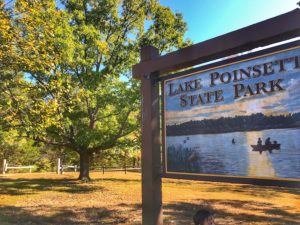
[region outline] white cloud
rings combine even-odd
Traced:
[[[281,114],[285,109],[283,105],[281,105],[281,101],[287,97],[287,93],[285,92],[283,93],[281,92],[265,98],[253,98],[249,99],[245,98],[242,100],[235,101],[229,104],[217,105],[206,107],[195,107],[191,109],[187,110],[175,111],[168,111],[166,114],[166,122],[169,126],[171,124],[178,123],[177,124],[192,120],[214,119],[222,117],[231,117],[243,115],[250,115],[256,113],[263,113],[267,115],[274,114]]]

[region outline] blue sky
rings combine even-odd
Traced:
[[[193,43],[198,43],[244,27],[279,15],[290,11],[297,8],[297,4],[300,0],[159,0],[161,5],[166,6],[171,8],[173,12],[178,12],[183,14],[184,21],[187,23],[188,29],[185,37],[191,39]],[[61,0],[56,0],[59,7],[63,7],[60,3]]]
[[[191,39],[195,43],[201,42],[215,37],[241,28],[282,14],[297,8],[297,3],[300,0],[212,0],[159,0],[162,5],[170,7],[173,11],[182,13],[184,19],[188,25],[188,30],[186,34],[186,37]]]

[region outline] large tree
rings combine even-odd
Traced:
[[[133,137],[132,132],[138,132],[138,121],[140,101],[139,94],[139,84],[130,77],[131,66],[139,61],[139,50],[142,45],[151,44],[159,48],[160,52],[164,53],[187,44],[183,37],[187,25],[183,22],[181,14],[175,14],[168,8],[159,5],[158,0],[74,0],[62,1],[58,8],[53,0],[37,1],[16,0],[10,11],[2,7],[7,22],[6,33],[0,37],[5,39],[7,47],[13,52],[10,57],[6,57],[0,72],[1,80],[0,89],[11,102],[1,102],[2,116],[7,124],[21,128],[19,131],[37,142],[66,147],[75,151],[80,155],[80,179],[89,180],[89,161],[91,155],[129,142]],[[8,39],[7,29],[11,29],[12,37]]]

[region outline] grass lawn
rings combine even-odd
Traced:
[[[141,224],[141,175],[137,173],[109,172],[104,174],[100,173],[91,173],[92,183],[82,183],[76,180],[78,173],[67,173],[63,175],[50,174],[9,174],[0,176],[0,225],[21,225],[80,224],[126,224],[130,225]],[[244,185],[178,180],[164,179],[163,186],[164,224],[192,224],[192,216],[199,206],[211,207],[216,213],[216,223],[220,225],[254,224],[261,225],[300,225],[300,189]]]

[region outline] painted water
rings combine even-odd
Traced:
[[[243,176],[268,177],[275,178],[300,178],[300,129],[274,129],[270,130],[245,132],[236,132],[232,133],[179,136],[167,136],[167,172],[185,172],[228,175]],[[281,144],[280,150],[264,151],[260,152],[256,151],[252,151],[251,145],[256,145],[259,137],[264,141],[269,137],[272,141],[276,141]],[[233,138],[236,143],[231,143]],[[196,153],[197,157],[193,157]]]

